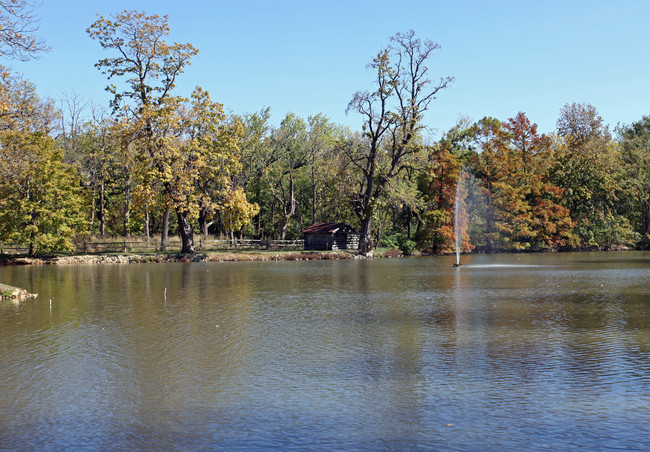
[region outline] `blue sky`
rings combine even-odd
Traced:
[[[355,91],[372,89],[373,73],[365,67],[395,33],[414,29],[418,37],[436,41],[442,46],[429,65],[432,78],[455,76],[454,84],[438,96],[424,120],[438,134],[454,125],[461,115],[476,120],[488,115],[504,120],[522,111],[545,132],[553,132],[561,106],[575,101],[593,104],[611,127],[619,123],[629,124],[650,113],[650,33],[650,1],[436,1],[224,1],[194,1],[142,0],[95,2],[76,0],[45,0],[37,10],[40,20],[40,34],[53,49],[36,61],[8,64],[35,84],[40,96],[60,99],[64,93],[75,93],[98,104],[107,104],[106,79],[93,65],[108,54],[85,33],[98,16],[129,9],[168,15],[172,33],[167,41],[190,42],[201,51],[179,81],[177,93],[187,95],[199,84],[231,112],[241,114],[271,107],[276,125],[290,111],[304,117],[322,112],[336,122],[358,129],[362,118],[344,112]]]

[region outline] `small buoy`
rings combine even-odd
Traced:
[[[215,325],[216,328],[220,328],[219,327],[218,323],[217,325]]]

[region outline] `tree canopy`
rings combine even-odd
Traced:
[[[511,118],[461,119],[457,125],[435,137],[425,118],[436,97],[453,84],[453,77],[433,78],[433,58],[440,48],[436,42],[418,38],[413,31],[395,34],[371,61],[372,88],[354,94],[346,110],[362,119],[357,130],[335,123],[322,112],[303,117],[289,111],[279,124],[273,124],[270,106],[237,116],[198,85],[191,93],[177,93],[177,82],[198,51],[189,43],[168,42],[170,31],[168,17],[128,10],[97,19],[87,30],[88,36],[99,43],[105,55],[94,65],[106,76],[112,99],[105,109],[73,96],[65,97],[57,110],[55,101],[39,98],[36,86],[4,67],[0,69],[0,241],[28,244],[31,254],[73,250],[75,242],[94,236],[160,235],[160,247],[166,251],[168,234],[180,235],[183,253],[195,253],[195,231],[205,236],[297,239],[314,222],[347,222],[360,232],[360,253],[370,256],[375,247],[395,247],[410,255],[415,246],[425,253],[453,252],[457,238],[463,251],[490,252],[524,250],[647,247],[650,243],[650,118],[646,116],[611,133],[593,105],[571,102],[559,110],[556,130],[544,134],[524,112],[514,112]],[[47,48],[36,36],[37,24],[32,2],[0,0],[0,58],[31,59]],[[456,238],[455,221],[462,226]],[[173,212],[177,222],[168,221]]]

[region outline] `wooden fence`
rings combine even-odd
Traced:
[[[77,253],[82,254],[127,253],[178,252],[182,249],[181,240],[173,239],[167,242],[166,250],[162,250],[159,241],[152,240],[148,242],[140,240],[134,241],[125,240],[106,242],[97,242],[87,241],[76,243]],[[205,251],[248,250],[262,249],[267,250],[302,250],[304,246],[304,240],[258,240],[250,239],[224,240],[197,238],[195,242],[195,248],[197,252]],[[29,250],[29,245],[20,244],[0,243],[0,254],[10,255],[27,254]]]

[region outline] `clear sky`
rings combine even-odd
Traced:
[[[99,2],[84,0],[44,0],[37,12],[40,17],[40,34],[53,49],[36,61],[8,63],[36,85],[40,96],[60,99],[64,93],[75,93],[95,103],[107,105],[109,96],[103,90],[108,81],[93,65],[109,54],[87,36],[86,30],[98,17],[129,9],[169,16],[171,31],[168,42],[190,42],[201,51],[179,81],[177,92],[187,96],[196,84],[206,89],[231,112],[241,114],[271,107],[275,125],[290,111],[304,117],[322,112],[334,121],[358,129],[362,118],[344,112],[355,91],[372,90],[373,73],[365,67],[395,33],[413,29],[418,37],[436,41],[442,47],[429,63],[432,79],[453,75],[455,82],[438,96],[424,119],[427,125],[439,133],[453,126],[461,115],[476,120],[489,115],[505,121],[521,110],[546,133],[554,130],[561,106],[575,101],[593,104],[611,128],[620,123],[628,124],[650,113],[650,2],[645,0],[482,1],[419,1],[259,0],[255,1],[189,0],[115,0]]]

